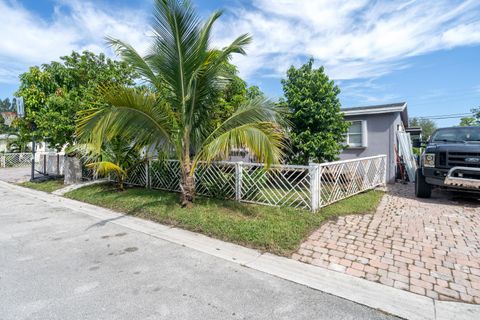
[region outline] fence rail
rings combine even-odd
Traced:
[[[285,206],[316,211],[320,208],[335,202],[386,183],[386,155],[318,164],[311,164],[307,166],[281,165],[272,166],[268,171],[263,164],[236,162],[226,162],[200,163],[195,171],[195,179],[196,191],[199,195],[273,206]],[[125,183],[131,185],[140,186],[149,188],[180,192],[181,170],[179,160],[151,160],[146,163],[138,166],[130,171]]]
[[[0,153],[0,168],[21,167],[26,167],[30,165],[31,165],[32,159],[32,154],[30,153]]]

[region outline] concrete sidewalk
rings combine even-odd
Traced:
[[[375,310],[238,264],[260,256],[258,252],[227,244],[209,242],[209,238],[141,220],[127,217],[98,208],[44,193],[0,183],[0,248],[0,319],[15,319],[383,319],[395,318]],[[211,251],[232,257],[230,262],[202,251]],[[177,243],[179,241],[204,247],[200,252]],[[161,239],[160,234],[170,239]]]
[[[124,215],[84,203],[10,185],[0,182],[0,189],[6,194],[19,194],[23,201],[30,199],[35,202],[40,199],[46,205],[56,207],[65,213],[67,221],[78,215],[82,216],[86,215],[97,219],[97,224],[103,228],[112,224],[121,226],[147,235],[151,238],[155,238],[168,241],[177,244],[259,271],[340,297],[408,319],[478,319],[480,312],[480,306],[451,302],[435,301],[429,298],[329,270],[309,265],[296,261],[267,254],[207,237],[202,235]],[[281,306],[291,309],[302,308],[296,304],[297,296],[295,295],[278,303],[271,302],[274,309]],[[350,307],[349,302],[340,299],[341,303],[334,307],[346,310],[342,318],[347,319],[351,317],[359,320],[364,316],[360,313],[355,315],[349,313]],[[303,308],[310,312],[313,307],[309,300],[321,292],[309,291],[308,296],[303,302]],[[325,313],[329,306],[324,306],[321,312],[312,318],[335,318],[336,316]],[[374,312],[367,318],[383,317],[383,314]],[[269,289],[259,282],[257,290]],[[264,301],[258,299],[257,303],[270,304],[268,299]],[[285,286],[281,292],[288,294],[290,289]],[[269,315],[274,318],[283,318],[283,315],[275,316]],[[264,316],[255,312],[255,318]],[[159,263],[150,260],[147,267],[151,267],[150,263]],[[299,314],[298,318],[304,318],[303,314]],[[282,286],[289,282],[280,282]],[[290,315],[290,319],[298,317]],[[225,281],[229,282],[228,276]]]

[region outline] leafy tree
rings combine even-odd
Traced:
[[[212,120],[215,127],[219,126],[224,121],[230,117],[239,107],[241,105],[247,101],[257,98],[264,98],[264,95],[260,89],[256,86],[248,87],[246,82],[238,76],[238,72],[237,67],[227,62],[225,65],[226,71],[229,74],[230,80],[222,90],[218,91],[216,100],[214,103],[215,107],[212,111]]]
[[[473,117],[464,117],[460,119],[460,122],[459,126],[479,126],[480,124],[479,120],[477,118]]]
[[[480,107],[471,109],[472,114],[474,115],[471,117],[467,117],[461,118],[460,124],[458,125],[463,126],[480,126]]]
[[[17,99],[13,98],[12,103],[9,98],[7,98],[3,100],[0,99],[0,112],[12,112],[16,111],[16,100]]]
[[[1,114],[0,117],[0,134],[7,133],[9,130],[9,126],[5,124],[5,120],[3,116]]]
[[[279,103],[290,111],[288,118],[292,125],[290,136],[292,148],[289,158],[293,163],[306,164],[310,161],[318,162],[331,161],[335,160],[344,147],[345,134],[349,126],[340,110],[341,106],[338,96],[340,90],[325,73],[323,67],[316,69],[312,68],[315,60],[311,59],[298,69],[292,66],[287,72],[287,78],[282,80],[283,89],[286,100]]]
[[[247,35],[242,35],[222,50],[214,50],[210,48],[212,27],[217,19],[221,16],[221,12],[216,12],[203,24],[189,1],[181,0],[155,0],[152,45],[149,56],[143,57],[131,46],[119,40],[110,39],[109,43],[115,48],[124,61],[134,66],[136,71],[151,85],[152,91],[120,86],[105,86],[102,94],[109,105],[84,111],[78,125],[77,134],[82,140],[93,144],[100,148],[102,141],[121,135],[126,140],[139,145],[155,147],[163,151],[172,153],[181,162],[181,176],[182,206],[191,207],[195,193],[194,173],[199,160],[209,161],[228,156],[231,150],[246,147],[262,161],[269,165],[280,161],[284,144],[284,132],[281,127],[282,120],[275,106],[261,97],[239,105],[236,111],[223,122],[215,126],[211,120],[215,112],[218,93],[232,80],[232,75],[225,66],[233,53],[245,54],[244,48],[252,39]]]
[[[422,136],[424,141],[428,139],[433,133],[437,128],[436,124],[433,120],[422,118],[418,118],[414,117],[409,119],[409,127],[420,127],[422,130]]]
[[[66,144],[73,144],[75,125],[77,112],[91,107],[91,104],[102,104],[101,97],[97,94],[98,86],[111,84],[128,85],[134,84],[135,73],[127,63],[114,61],[101,54],[97,55],[91,52],[85,51],[82,54],[75,52],[68,56],[61,57],[59,62],[53,62],[39,66],[31,67],[28,71],[20,76],[20,86],[15,95],[24,97],[26,116],[19,123],[22,138],[29,140],[32,132],[32,123],[36,126],[36,137],[43,140],[53,147],[60,149]]]

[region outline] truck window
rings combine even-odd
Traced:
[[[461,126],[457,128],[451,128],[441,129],[435,132],[432,137],[431,141],[434,142],[480,142],[480,127],[476,128],[468,127],[462,128]]]

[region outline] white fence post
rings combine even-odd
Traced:
[[[236,162],[235,165],[235,197],[236,201],[241,201],[242,197],[241,193],[242,191],[243,170],[242,164],[244,163],[242,162]]]
[[[145,188],[150,188],[151,184],[150,186],[150,160],[149,158],[145,164]]]
[[[311,202],[310,207],[311,205],[311,211],[315,212],[319,209],[319,205],[320,184],[320,167],[319,165],[314,163],[310,163],[309,165],[310,183]]]
[[[1,162],[1,167],[6,168],[6,155],[2,155],[4,156],[1,156],[2,161]]]
[[[387,182],[387,167],[388,169],[387,160],[387,156],[383,156],[385,157],[380,158],[383,163],[383,186],[386,186]]]

